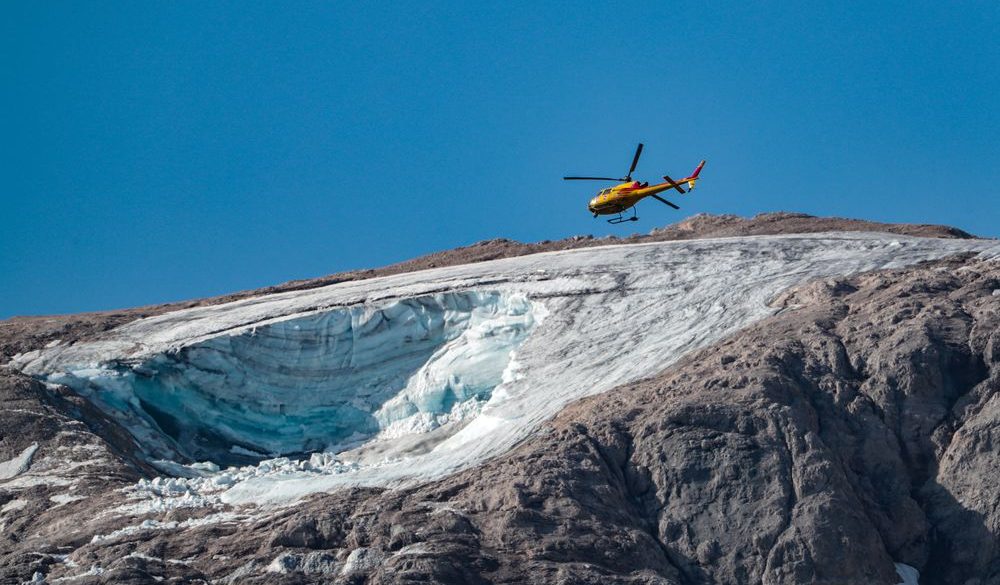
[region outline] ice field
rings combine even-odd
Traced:
[[[178,478],[138,486],[156,506],[201,505],[206,501],[283,504],[310,493],[347,485],[397,485],[426,480],[469,467],[511,449],[571,401],[659,373],[690,350],[705,346],[778,310],[767,303],[781,291],[808,280],[909,265],[962,252],[1000,256],[1000,241],[915,238],[872,232],[711,239],[598,247],[532,255],[332,285],[171,312],[120,326],[101,340],[53,347],[15,357],[12,365],[46,381],[71,386],[125,425],[162,469]]]

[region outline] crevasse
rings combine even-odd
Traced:
[[[431,430],[441,423],[475,412],[502,380],[513,353],[529,334],[537,319],[532,304],[524,295],[468,291],[443,293],[400,300],[376,307],[362,305],[333,309],[252,328],[235,335],[223,335],[152,356],[134,365],[113,364],[61,373],[48,379],[75,387],[126,426],[155,458],[205,460],[225,464],[240,463],[266,456],[341,449],[361,443],[387,428],[395,434]]]

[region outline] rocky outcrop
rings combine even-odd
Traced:
[[[46,386],[22,375],[0,371],[0,462],[17,460],[20,464],[0,478],[0,583],[20,583],[55,562],[52,555],[70,550],[90,539],[91,532],[80,529],[92,520],[95,512],[116,502],[115,490],[134,483],[141,477],[154,474],[155,470],[134,455],[138,450],[128,433],[87,401],[64,388]]]

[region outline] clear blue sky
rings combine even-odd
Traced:
[[[990,2],[930,2],[644,3],[602,8],[583,2],[541,3],[420,2],[279,4],[260,2],[5,2],[0,9],[0,201],[0,317],[107,309],[205,296],[386,263],[498,236],[531,241],[575,235],[643,232],[699,212],[742,214],[787,210],[889,221],[949,223],[981,235],[1000,236],[1000,3]],[[598,184],[560,181],[562,174],[622,174],[638,141],[647,143],[636,177],[681,176],[707,157],[704,180],[678,213],[652,200],[639,206],[640,223],[613,227],[591,218],[584,206]]]

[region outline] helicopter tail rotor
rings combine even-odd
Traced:
[[[684,189],[667,175],[662,176],[668,184],[669,182],[669,187],[675,189],[681,193],[681,195],[685,193]]]

